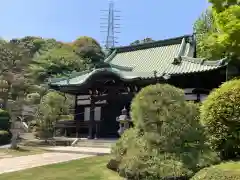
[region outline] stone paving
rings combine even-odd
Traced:
[[[59,152],[68,153],[77,153],[84,154],[99,155],[110,154],[111,150],[110,148],[91,147],[79,147],[63,146],[57,146],[53,147],[50,147],[42,148],[49,151]]]
[[[46,153],[34,155],[22,156],[18,157],[4,158],[0,159],[0,174],[11,172],[18,171],[30,168],[41,166],[45,165],[52,164],[74,160],[92,156],[94,155],[79,154],[77,153],[63,153],[55,152],[53,153]]]
[[[6,154],[8,153],[0,153],[0,159],[5,158],[10,158],[14,156],[11,155]]]

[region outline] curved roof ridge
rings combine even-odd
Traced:
[[[106,63],[110,62],[115,56],[117,54],[117,50],[116,49],[112,51],[112,53],[103,61]]]
[[[52,83],[56,83],[56,82],[68,80],[74,78],[88,73],[92,71],[93,70],[83,70],[85,71],[75,72],[71,72],[73,73],[67,76],[68,77],[56,78],[49,78],[49,81],[47,82]]]
[[[112,68],[100,68],[98,69],[94,69],[91,71],[85,72],[85,74],[83,73],[80,75],[70,78],[70,77],[63,79],[56,79],[54,83],[54,81],[49,82],[50,85],[55,85],[59,86],[64,85],[81,85],[88,82],[91,78],[93,75],[100,74],[104,72],[112,73],[113,74],[117,76],[122,80],[124,81],[133,80],[141,77],[140,76],[138,73],[133,72],[129,72],[125,71],[123,74],[121,70]]]
[[[151,42],[148,42],[140,44],[124,46],[121,46],[113,48],[112,50],[117,50],[118,53],[125,52],[140,50],[145,49],[157,47],[162,46],[164,46],[176,44],[181,44],[183,38],[188,38],[194,36],[192,35],[186,35],[182,36],[171,38],[160,40],[155,41]]]
[[[192,63],[204,65],[209,66],[223,66],[228,64],[229,60],[227,57],[223,58],[219,60],[213,61],[212,59],[212,61],[205,58],[196,58],[185,56],[181,56],[181,57],[183,61],[187,61]]]
[[[122,66],[110,63],[108,64],[113,68],[114,68],[124,71],[131,71],[134,69],[132,67]]]

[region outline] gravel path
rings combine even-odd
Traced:
[[[69,161],[78,159],[93,156],[91,155],[80,154],[72,153],[59,153],[53,152],[55,153],[46,153],[34,155],[22,156],[18,157],[6,158],[0,159],[0,174],[22,170],[35,167],[51,164],[52,164]]]

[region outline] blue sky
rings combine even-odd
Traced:
[[[0,14],[1,20],[0,36],[3,38],[8,39],[30,35],[48,38],[56,38],[57,40],[70,42],[82,35],[90,36],[101,42],[105,38],[104,34],[100,32],[100,22],[104,22],[100,18],[101,13],[100,10],[108,8],[108,0],[1,0],[0,4],[1,8]],[[118,34],[119,40],[119,45],[126,45],[137,39],[142,39],[146,37],[150,37],[156,40],[179,36],[192,33],[192,27],[195,20],[208,5],[207,0],[115,0],[115,5],[116,9],[121,11],[120,15],[122,16],[119,22],[121,25],[121,34]]]

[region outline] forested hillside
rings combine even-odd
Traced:
[[[57,121],[60,117],[68,112],[72,105],[71,97],[66,98],[64,94],[49,91],[46,82],[51,78],[55,77],[68,76],[73,72],[91,68],[104,59],[104,54],[98,42],[92,38],[84,36],[77,39],[73,42],[69,43],[60,42],[54,39],[46,39],[38,37],[25,36],[27,37],[7,41],[1,40],[0,45],[0,83],[0,102],[1,108],[9,111],[12,120],[19,118],[29,122],[34,122],[37,124],[41,124],[45,127],[52,128],[52,121]]]

